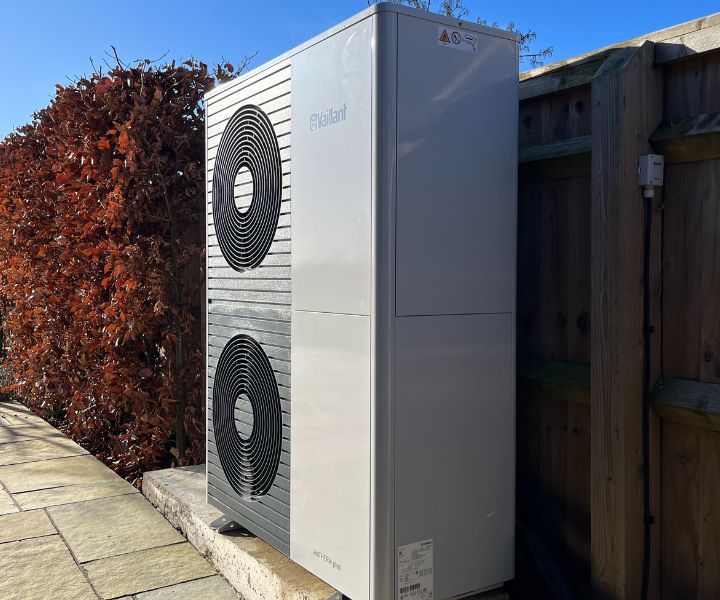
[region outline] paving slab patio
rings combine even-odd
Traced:
[[[46,439],[50,437],[62,437],[62,433],[48,425],[46,427],[42,427],[35,424],[26,424],[13,426],[5,424],[4,420],[0,420],[0,425],[5,425],[0,428],[0,443],[15,441],[25,441],[35,439]]]
[[[14,494],[13,498],[19,509],[28,510],[103,498],[140,493],[137,489],[124,480],[117,477],[111,479],[93,482],[18,493]],[[0,495],[0,511],[3,509]]]
[[[233,589],[232,591],[223,578],[217,575],[209,577],[179,584],[139,594],[134,597],[138,600],[196,600],[199,598],[210,598],[213,600],[237,600],[237,596]]]
[[[47,514],[43,511],[37,511],[21,512],[0,516],[0,543],[16,541],[49,535],[57,534],[57,532],[48,518]]]
[[[11,444],[0,444],[0,465],[4,466],[29,462],[35,462],[40,460],[67,457],[88,454],[85,450],[65,437],[57,436],[50,436],[46,438],[15,441]]]
[[[11,495],[17,493],[80,484],[89,484],[100,481],[106,481],[118,477],[104,465],[91,456],[86,455],[63,458],[39,460],[39,461],[0,467],[0,478],[5,488]]]
[[[3,402],[0,408],[0,425],[13,426],[33,425],[37,427],[44,427],[49,429],[53,429],[49,424],[25,407],[16,403]]]
[[[140,493],[55,506],[47,509],[48,514],[78,562],[85,562],[176,543],[184,541],[183,536],[165,520],[162,516]]]
[[[97,600],[97,596],[85,576],[75,562],[59,535],[49,536],[0,544],[0,598],[18,600],[52,599],[75,600]]]
[[[91,582],[101,598],[114,598],[136,594],[166,586],[215,575],[216,571],[188,542],[136,552],[90,562],[84,568]]]
[[[13,498],[4,490],[0,488],[0,515],[3,515],[16,512],[20,510],[19,508],[13,500]]]
[[[237,594],[215,570],[137,490],[76,444],[24,407],[16,403],[0,402],[0,599],[5,600],[95,600],[102,599],[143,600],[216,600],[238,599]]]

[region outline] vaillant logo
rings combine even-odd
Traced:
[[[337,108],[331,107],[319,112],[312,113],[310,116],[310,130],[314,131],[346,121],[347,111],[347,107],[345,103],[343,103],[342,107]]]

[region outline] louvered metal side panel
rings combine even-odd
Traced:
[[[288,555],[290,546],[290,312],[291,305],[290,218],[291,206],[290,61],[274,66],[245,81],[228,85],[226,89],[207,100],[207,253],[208,278],[207,291],[208,367],[207,394],[208,418],[208,500],[228,516]],[[235,113],[245,105],[257,105],[267,116],[277,137],[282,167],[282,195],[278,226],[267,254],[256,268],[240,272],[230,266],[221,251],[213,217],[212,199],[213,172],[222,134]],[[223,349],[232,338],[241,334],[249,336],[259,343],[267,356],[277,381],[282,413],[282,447],[277,475],[268,493],[250,501],[243,499],[236,493],[223,472],[216,444],[212,407],[216,368]],[[241,173],[235,184],[236,203],[241,210],[250,205],[253,183]],[[251,426],[252,418],[239,403],[234,413],[241,431]]]

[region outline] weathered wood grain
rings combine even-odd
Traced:
[[[589,177],[564,180],[520,185],[519,203],[518,288],[518,347],[520,354],[574,362],[590,362],[590,232]]]
[[[590,135],[591,111],[590,86],[586,85],[551,95],[534,98],[520,103],[519,122],[519,147],[549,144],[571,138]]]
[[[664,238],[663,304],[665,316],[663,320],[663,371],[665,376],[699,380],[707,382],[720,382],[720,159],[693,163],[671,165],[666,168]]]
[[[716,25],[683,34],[661,42],[657,43],[655,59],[656,64],[662,64],[694,56],[699,54],[713,51],[720,48],[720,26]]]
[[[716,598],[720,587],[720,478],[720,433],[686,424],[664,420],[662,434],[662,450],[663,462],[662,485],[663,503],[661,517],[662,539],[661,574],[663,598]]]
[[[695,115],[686,119],[672,119],[663,121],[650,138],[651,143],[656,152],[664,155],[666,164],[673,163],[699,161],[720,158],[720,112]]]
[[[529,384],[533,384],[546,395],[561,400],[573,403],[578,402],[586,405],[590,404],[590,368],[589,364],[563,362],[531,357],[520,359],[518,363],[518,378]]]
[[[648,41],[656,43],[660,48],[655,59],[660,64],[676,60],[702,52],[707,52],[720,48],[720,13],[715,13],[707,16],[643,35],[550,64],[541,66],[521,73],[520,80],[524,83],[552,72],[573,67],[581,67],[586,63],[596,61],[598,57],[603,58],[615,49],[626,47],[634,47],[639,46]],[[567,73],[565,77],[571,76]]]
[[[693,380],[666,377],[653,389],[651,400],[656,411],[663,419],[670,420],[705,429],[714,430],[720,432],[720,384],[714,383],[705,383]]]
[[[524,77],[525,74],[521,74],[521,81],[519,91],[519,97],[521,101],[551,94],[578,87],[589,85],[597,70],[602,65],[605,55],[601,53],[593,56],[589,60],[565,66],[554,62],[555,68],[543,72],[533,77]]]
[[[530,183],[549,182],[580,178],[589,180],[591,168],[590,152],[584,153],[572,154],[558,158],[520,163],[518,172],[519,182]]]
[[[590,135],[567,138],[556,142],[532,146],[520,147],[518,151],[518,163],[525,163],[541,161],[552,159],[564,158],[572,155],[583,154],[588,154],[588,159],[591,150],[592,140]]]
[[[717,53],[708,53],[677,63],[666,65],[664,69],[665,85],[665,96],[664,119],[668,120],[679,119],[691,119],[697,115],[720,112],[720,95],[718,91],[720,84],[720,59]]]
[[[661,524],[663,533],[661,565],[662,598],[690,599],[701,598],[698,594],[698,555],[700,476],[700,430],[681,424],[669,422],[664,424],[663,429],[662,511]]]
[[[650,151],[648,139],[662,118],[662,73],[654,67],[654,50],[652,42],[641,46],[616,50],[598,71],[592,85],[593,124],[592,169],[592,353],[591,538],[592,576],[595,596],[603,598],[635,598],[640,596],[643,552],[642,422],[643,308],[643,197],[637,183],[636,169],[638,156]]]
[[[651,247],[651,321],[657,332],[652,337],[652,381],[684,378],[707,391],[720,382],[720,50],[720,13],[521,75],[519,141],[518,353],[544,358],[519,364],[518,397],[518,506],[532,513],[551,546],[563,549],[566,571],[576,575],[571,564],[586,551],[584,564],[591,560],[595,595],[599,597],[635,597],[640,583],[642,548],[642,483],[640,475],[642,350],[641,297],[642,198],[635,179],[636,156],[651,149],[666,155],[665,187],[655,195]],[[715,414],[691,404],[689,392],[665,389],[666,401],[654,399],[650,425],[651,510],[658,520],[652,531],[650,598],[720,598],[720,463],[720,435]],[[567,377],[566,361],[592,363],[593,390],[579,389]],[[583,268],[592,274],[592,302],[583,298]],[[656,41],[653,58],[638,48],[647,39]],[[592,345],[581,336],[574,320],[592,330]],[[580,139],[592,135],[590,154],[581,149]],[[595,203],[598,194],[608,201],[603,207]],[[611,84],[599,90],[600,79]]]
[[[590,482],[588,477],[590,458],[589,406],[582,402],[566,401],[563,396],[530,380],[520,379],[518,383],[518,437],[524,439],[518,446],[518,513],[521,520],[546,534],[545,544],[554,549],[554,557],[577,590],[587,589],[589,578],[589,508]]]
[[[584,568],[583,577],[589,576],[590,555],[590,481],[589,477],[590,461],[590,407],[572,402],[567,403],[567,466],[566,471],[567,477],[565,493],[566,507],[565,519],[567,524],[566,542],[568,546]]]
[[[699,533],[698,546],[698,598],[710,598],[717,597],[720,589],[720,534],[720,433],[706,431],[700,435],[701,453],[699,506],[698,515],[699,519],[698,528]]]

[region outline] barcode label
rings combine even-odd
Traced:
[[[433,600],[433,539],[419,542],[398,547],[397,563],[398,585],[397,583],[398,600]]]

